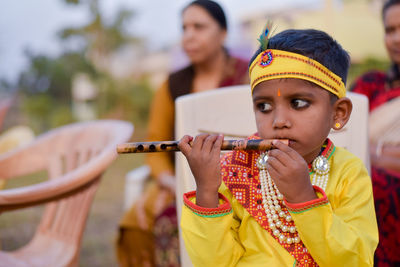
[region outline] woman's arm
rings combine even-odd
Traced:
[[[376,167],[395,171],[400,172],[400,146],[398,145],[388,145],[378,146],[375,144],[371,144],[370,148],[371,164]]]
[[[160,141],[173,140],[174,136],[174,104],[169,93],[166,81],[158,90],[155,94],[151,105],[148,129],[148,135],[147,137],[148,141]],[[170,153],[146,153],[146,162],[150,167],[152,176],[158,180],[163,178],[161,177],[173,176],[174,174],[173,155]]]

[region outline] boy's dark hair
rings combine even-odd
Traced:
[[[396,5],[400,4],[400,0],[389,0],[385,2],[382,8],[382,16],[383,20],[386,14],[386,11],[391,7],[395,5]]]
[[[311,29],[302,30],[294,29],[290,29],[279,33],[270,38],[268,44],[268,49],[273,49],[286,51],[300,54],[315,60],[326,67],[341,78],[344,84],[346,84],[348,71],[350,63],[350,56],[333,38],[326,33],[322,31]],[[255,53],[250,61],[250,63],[256,58],[258,54],[262,52],[261,46]]]

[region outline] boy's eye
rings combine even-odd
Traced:
[[[305,100],[297,99],[295,99],[291,101],[292,107],[297,109],[304,108],[309,106],[309,102]]]
[[[257,105],[258,109],[262,112],[266,112],[271,110],[272,108],[272,106],[268,103],[261,103]]]

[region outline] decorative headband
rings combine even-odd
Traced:
[[[253,61],[250,66],[249,71],[251,88],[252,92],[256,85],[264,81],[283,78],[293,78],[306,80],[314,83],[334,94],[340,98],[345,96],[346,92],[345,86],[341,78],[320,63],[308,57],[295,53],[280,50],[268,49],[261,52]]]

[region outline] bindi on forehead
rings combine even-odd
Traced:
[[[277,95],[279,98],[281,95],[281,93],[280,88],[278,88]]]

